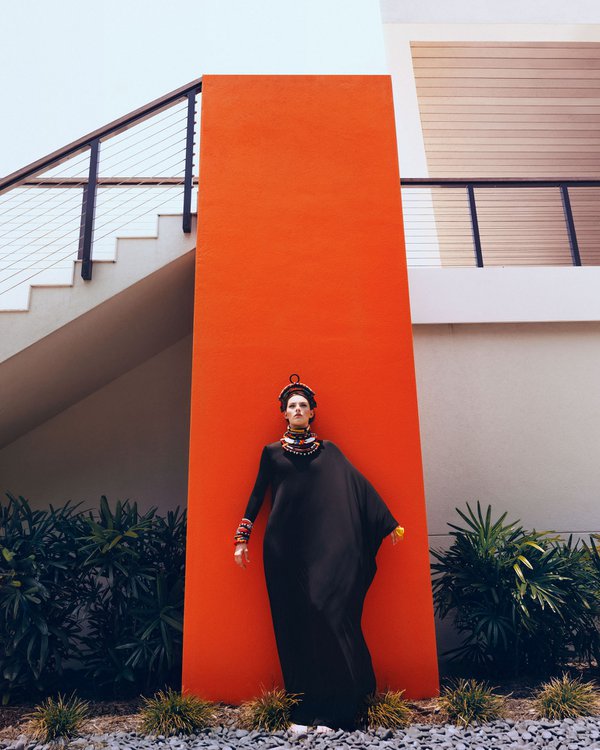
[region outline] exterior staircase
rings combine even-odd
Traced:
[[[193,211],[197,181],[197,112],[202,85],[199,78],[0,179],[0,425],[0,450],[46,421],[174,345],[191,333],[194,285],[195,215]]]
[[[156,236],[118,239],[116,261],[95,261],[93,282],[83,281],[79,273],[81,261],[73,262],[73,282],[66,286],[31,286],[29,310],[0,312],[0,448],[174,343],[190,333],[192,324],[194,275],[195,215],[192,222],[192,231],[185,235],[181,230],[181,215],[158,216]]]

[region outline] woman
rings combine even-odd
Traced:
[[[370,655],[361,630],[361,620],[364,598],[376,571],[375,557],[383,539],[389,534],[393,542],[402,537],[403,531],[373,487],[330,440],[318,440],[310,428],[316,406],[315,393],[292,374],[289,384],[279,394],[280,408],[289,425],[282,439],[263,448],[257,479],[243,518],[234,537],[236,563],[243,568],[249,562],[248,543],[253,523],[261,507],[267,486],[272,487],[272,506],[266,528],[263,547],[265,573],[277,645],[286,691],[301,694],[300,702],[292,709],[292,730],[301,731],[314,724],[321,732],[333,728],[354,729],[357,714],[366,696],[375,691],[376,684]]]

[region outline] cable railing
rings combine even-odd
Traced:
[[[408,265],[427,267],[466,266],[565,266],[600,265],[600,180],[580,179],[519,179],[497,178],[458,179],[413,178],[402,180],[402,196]]]
[[[182,214],[182,232],[191,233],[192,207],[197,202],[197,119],[202,82],[197,79],[7,176],[0,179],[0,299],[6,309],[11,294],[27,294],[30,283],[59,284],[68,282],[75,258],[81,261],[81,275],[84,280],[91,280],[94,260],[114,260],[116,236],[150,236],[155,234],[158,212]]]
[[[158,212],[182,214],[182,232],[191,232],[192,205],[196,204],[198,148],[196,126],[202,83],[199,78],[0,180],[0,307],[5,307],[10,292],[28,293],[30,283],[58,284],[69,283],[75,258],[81,260],[81,276],[90,281],[94,260],[114,260],[116,237],[155,235]],[[579,179],[435,178],[405,178],[401,180],[408,266],[415,267],[600,265],[600,180]]]

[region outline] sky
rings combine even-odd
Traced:
[[[138,107],[207,73],[386,73],[379,0],[170,0],[107,0],[92,4],[74,0],[22,0],[3,3],[0,30],[0,99],[2,103],[0,165],[0,175],[7,174]]]
[[[4,0],[0,28],[0,101],[2,105],[0,163],[0,175],[5,175],[144,104],[206,73],[332,73],[387,74],[381,19],[409,23],[600,23],[600,3],[596,0],[529,0],[526,4],[519,0],[446,0],[380,0],[363,0],[170,0],[106,0],[92,4],[74,0]]]

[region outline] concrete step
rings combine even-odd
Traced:
[[[191,332],[193,310],[195,229],[187,236],[181,230],[181,216],[160,216],[158,237],[119,239],[117,246],[117,261],[100,261],[94,264],[92,281],[81,280],[79,262],[74,263],[73,284],[65,286],[34,286],[31,291],[29,311],[0,311],[0,448],[18,437],[179,340]]]

